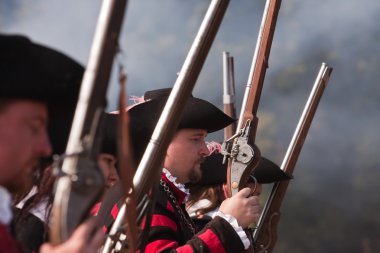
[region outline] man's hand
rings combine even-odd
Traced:
[[[252,192],[250,188],[244,188],[235,195],[223,201],[221,205],[219,210],[225,214],[228,214],[233,216],[241,227],[246,228],[253,223],[257,223],[260,216],[259,196],[251,196]]]
[[[96,223],[94,219],[90,219],[84,223],[79,226],[68,240],[60,245],[54,246],[52,244],[48,243],[43,244],[41,248],[40,253],[96,253],[101,244],[103,240],[104,234],[100,229],[98,231],[96,228]]]

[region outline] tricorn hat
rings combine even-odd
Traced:
[[[222,129],[235,121],[235,120],[225,114],[214,105],[204,100],[194,97],[191,95],[187,101],[177,129],[191,128],[196,129],[203,129],[210,133]],[[163,109],[172,89],[170,88],[163,88],[165,89],[160,89],[148,91],[144,94],[144,102],[136,105],[129,109],[130,117],[137,120],[148,129],[154,130]]]
[[[0,99],[23,99],[40,101],[48,104],[49,116],[49,122],[48,129],[52,144],[54,153],[62,153],[65,149],[79,93],[80,85],[84,70],[82,66],[67,56],[57,51],[35,43],[31,41],[26,37],[19,35],[8,35],[0,34]]]
[[[201,164],[202,176],[201,180],[196,183],[196,185],[210,186],[219,184],[226,183],[227,179],[227,160],[223,165],[223,155],[214,151],[211,155],[206,157],[205,161]],[[261,156],[259,163],[251,175],[255,177],[260,184],[264,184],[276,182],[284,180],[288,180],[292,178],[282,170],[274,163],[267,159]]]
[[[170,88],[164,88],[145,92],[144,97],[144,102],[132,106],[128,111],[130,118],[130,127],[132,143],[136,161],[140,160],[148,144],[163,109],[172,89]],[[204,129],[208,132],[213,132],[222,129],[235,121],[236,120],[225,114],[215,106],[204,100],[194,97],[191,95],[186,103],[179,125],[177,129],[191,128],[198,129]]]

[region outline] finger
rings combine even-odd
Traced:
[[[235,195],[237,196],[246,198],[249,197],[250,193],[251,195],[251,189],[247,187],[242,189]]]
[[[251,205],[259,205],[260,203],[260,198],[257,196],[249,196],[247,199],[248,203]]]
[[[94,218],[96,217],[91,217],[85,222],[80,225],[74,232],[72,236],[74,237],[83,238],[89,238],[93,235],[96,230],[97,223],[97,219]]]

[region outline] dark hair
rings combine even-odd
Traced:
[[[199,215],[205,214],[213,210],[214,210],[221,205],[221,204],[225,199],[225,197],[223,189],[223,184],[219,184],[219,185],[210,186],[206,186],[194,185],[190,187],[189,186],[190,194],[188,200],[186,204],[188,207],[193,205],[197,202],[202,199],[206,199],[210,201],[211,203],[210,205],[204,208],[201,208],[196,211],[196,214]]]
[[[20,210],[15,209],[15,216],[13,222],[13,224],[16,236],[24,246],[29,247],[33,247],[35,246],[39,248],[40,244],[48,240],[48,236],[49,226],[48,228],[50,213],[51,213],[52,203],[54,199],[53,192],[53,188],[55,180],[55,176],[53,174],[53,170],[51,166],[42,165],[34,170],[33,177],[33,185],[37,187],[37,191],[36,194],[29,198]],[[43,217],[46,222],[42,222],[39,229],[34,232],[38,239],[35,243],[27,239],[30,235],[31,231],[27,224],[30,222],[30,214],[32,209],[38,206],[38,204],[45,201],[47,202],[45,217]],[[22,198],[22,196],[18,196],[19,202]]]

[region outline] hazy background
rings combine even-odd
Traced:
[[[274,252],[380,252],[380,198],[379,172],[380,139],[379,135],[380,73],[380,0],[349,1],[345,0],[288,0],[282,2],[259,109],[259,129],[257,135],[257,143],[264,155],[277,163],[281,163],[322,61],[334,68],[329,84],[322,99],[305,143],[284,203],[279,228],[279,238]],[[174,82],[210,2],[205,0],[130,0],[127,10],[120,42],[125,55],[122,61],[128,73],[127,95],[142,95],[145,90],[172,86]],[[83,64],[87,62],[101,1],[97,0],[0,0],[0,32],[26,34],[33,40],[61,50]],[[247,79],[265,0],[231,0],[221,27],[194,90],[194,95],[210,101],[222,108],[222,51],[228,51],[235,57],[235,68],[237,103],[239,109]],[[110,85],[108,110],[115,109],[118,85],[113,77]],[[210,135],[210,139],[223,139],[222,132]]]

